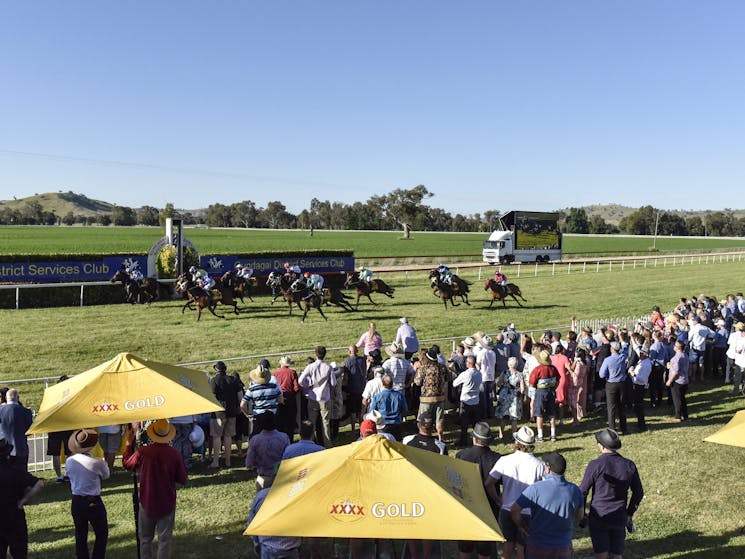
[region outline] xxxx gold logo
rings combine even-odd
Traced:
[[[115,411],[119,411],[119,405],[115,403],[107,402],[104,401],[98,404],[94,404],[92,409],[92,413],[103,413]]]
[[[329,507],[329,514],[335,519],[345,523],[354,522],[363,518],[365,515],[364,507],[349,498],[343,498],[332,501]]]

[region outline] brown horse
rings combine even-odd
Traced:
[[[470,303],[468,299],[469,289],[471,282],[464,280],[455,274],[452,274],[450,278],[450,285],[454,296],[459,296],[462,302],[470,306]],[[431,287],[436,288],[436,283],[440,281],[440,274],[437,269],[432,269],[429,274],[430,283]]]
[[[439,280],[439,274],[438,277],[431,280],[431,284],[434,289],[433,294],[441,299],[446,309],[448,300],[453,307],[460,305],[454,301],[454,297],[456,294],[453,285]]]
[[[347,311],[355,312],[348,300],[352,299],[346,295],[337,287],[323,288],[324,302],[327,305],[332,305],[340,307]]]
[[[311,290],[301,282],[290,284],[289,280],[287,276],[283,276],[279,279],[280,283],[279,288],[284,299],[288,303],[289,315],[292,315],[293,306],[296,304],[303,311],[302,323],[304,321],[310,309],[317,308],[324,320],[328,320],[323,312],[322,307],[322,301],[320,296]],[[292,288],[295,284],[295,289]]]
[[[182,308],[182,315],[187,308],[193,311],[192,302],[197,309],[197,322],[201,319],[202,310],[206,308],[215,316],[219,318],[226,318],[222,315],[218,315],[215,311],[218,303],[233,307],[234,312],[237,316],[239,312],[237,304],[232,295],[232,289],[224,287],[218,289],[214,289],[209,293],[199,286],[194,283],[188,274],[183,274],[177,279],[176,288],[177,292],[187,295],[187,302]]]
[[[351,273],[346,273],[346,279],[344,285],[345,288],[353,287],[356,291],[356,309],[359,305],[360,296],[366,296],[373,305],[377,304],[370,298],[370,293],[377,292],[385,295],[390,298],[394,298],[393,294],[395,289],[389,286],[382,279],[374,279],[370,282],[363,281],[359,279],[359,273],[355,272]]]
[[[516,297],[520,297],[523,301],[528,302],[523,296],[519,287],[515,284],[509,283],[502,289],[494,279],[488,279],[485,283],[485,290],[491,290],[491,300],[489,306],[490,309],[494,301],[502,301],[504,307],[506,308],[506,297],[509,296],[513,298],[518,305],[522,307],[520,302]]]
[[[216,286],[225,287],[232,289],[234,298],[238,298],[245,304],[244,297],[248,298],[250,302],[254,302],[251,296],[252,289],[256,284],[256,279],[252,277],[248,280],[242,277],[235,275],[232,271],[228,270],[216,281]]]
[[[153,278],[145,278],[140,281],[132,280],[126,270],[120,268],[110,280],[113,283],[121,281],[125,289],[126,298],[126,302],[133,304],[138,302],[142,303],[149,304],[158,298],[158,282]]]

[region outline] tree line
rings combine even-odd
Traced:
[[[114,205],[110,212],[100,212],[95,215],[76,214],[71,211],[62,216],[46,210],[39,201],[29,201],[19,209],[0,206],[0,225],[47,225],[154,226],[163,225],[167,217],[179,217],[188,225],[202,224],[211,227],[263,228],[276,229],[387,230],[399,229],[424,231],[487,232],[498,228],[498,218],[503,212],[494,208],[471,214],[452,213],[428,205],[424,202],[433,195],[423,184],[409,189],[396,189],[386,194],[372,196],[365,201],[349,204],[313,198],[307,208],[293,215],[281,201],[270,201],[264,208],[249,200],[228,204],[212,204],[202,212],[179,212],[171,202],[161,209],[150,206],[135,208]],[[696,216],[685,218],[677,212],[660,210],[648,205],[642,207],[620,220],[617,226],[609,223],[599,215],[588,215],[585,209],[572,207],[565,211],[559,211],[561,231],[569,233],[654,235],[695,236],[745,236],[745,217],[737,218],[731,210],[708,212],[702,217]]]

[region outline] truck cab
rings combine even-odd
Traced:
[[[487,240],[483,244],[483,249],[482,253],[484,262],[491,264],[506,263],[512,262],[514,258],[513,235],[511,231],[493,231]]]

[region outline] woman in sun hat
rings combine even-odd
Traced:
[[[68,447],[73,454],[66,459],[65,468],[70,481],[72,496],[71,511],[75,529],[75,538],[76,558],[81,559],[101,559],[105,557],[108,535],[107,511],[101,497],[101,480],[110,478],[110,470],[105,460],[91,456],[91,452],[97,444],[99,437],[97,431],[90,429],[83,429],[73,432],[68,441]],[[89,555],[87,540],[89,523],[93,529],[95,537],[92,553]]]

